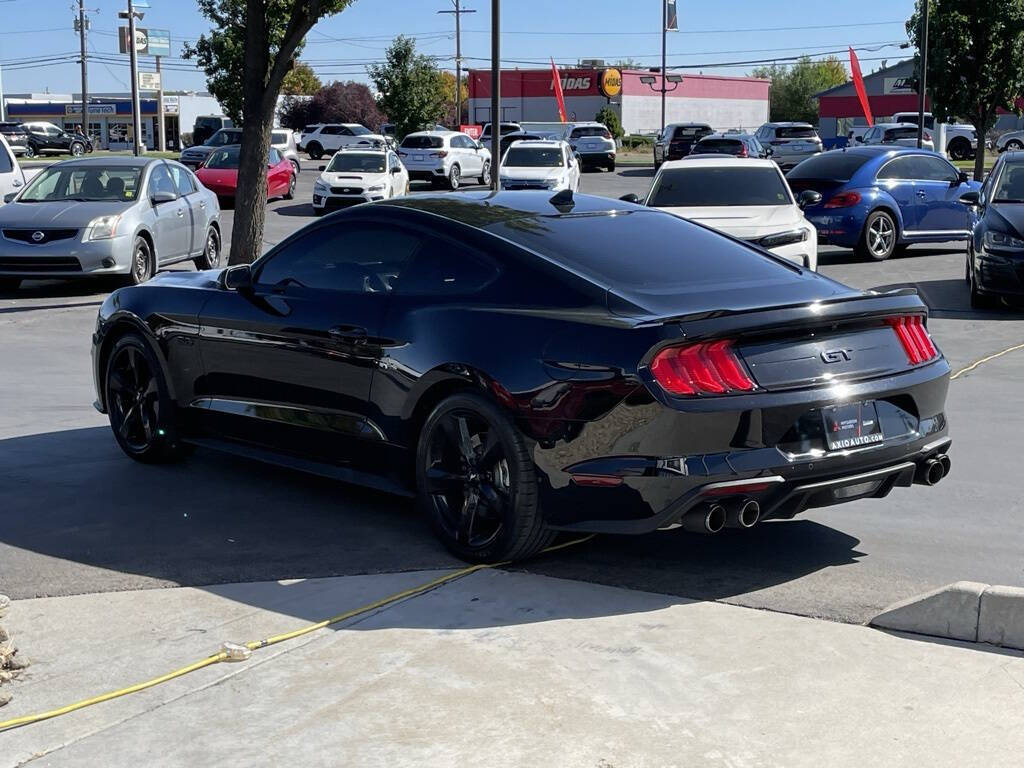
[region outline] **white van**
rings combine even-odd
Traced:
[[[6,196],[19,192],[23,188],[26,182],[26,178],[5,137],[0,133],[0,205],[4,204]]]

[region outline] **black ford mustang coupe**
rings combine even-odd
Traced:
[[[543,192],[473,193],[409,197],[347,209],[301,229],[250,266],[194,273],[164,273],[144,285],[116,290],[101,307],[92,347],[99,410],[108,413],[115,438],[127,455],[142,462],[174,461],[199,444],[416,497],[437,534],[452,551],[470,561],[524,558],[545,547],[559,531],[638,533],[679,526],[702,533],[751,526],[765,518],[790,518],[807,508],[887,495],[895,485],[935,484],[949,469],[945,399],[950,368],[926,332],[926,308],[912,291],[879,294],[855,290],[669,213],[599,197]]]

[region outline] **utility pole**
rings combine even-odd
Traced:
[[[461,0],[452,0],[454,6],[454,10],[441,10],[436,13],[443,14],[452,14],[455,16],[456,36],[456,55],[455,59],[456,71],[455,99],[456,107],[456,124],[455,129],[458,130],[458,126],[461,122],[461,31],[460,18],[462,14],[473,13],[477,11],[470,9],[462,9],[460,6]]]
[[[129,43],[133,124],[134,141],[133,145],[135,157],[142,155],[141,114],[138,84],[138,66],[135,29],[136,11],[132,0],[127,0],[128,9],[127,13],[129,29]]]
[[[157,149],[161,152],[166,152],[165,117],[163,100],[164,96],[161,67],[161,56],[155,56],[156,73],[158,77],[157,108],[158,125],[157,140]]]
[[[667,14],[667,4],[666,0],[661,0],[662,8],[663,11],[661,29],[662,34],[661,79],[661,128],[660,133],[663,133],[666,125],[666,59],[667,25],[668,21]]]
[[[82,133],[87,139],[89,136],[88,99],[87,62],[86,57],[86,20],[84,6],[84,0],[78,0],[78,28],[80,39],[81,87],[81,108],[82,120],[81,125]]]
[[[928,26],[929,4],[928,0],[923,0],[922,27],[919,52],[921,61],[920,66],[919,91],[919,106],[917,140],[917,145],[919,149],[923,147],[924,118],[927,84],[928,38]]]
[[[2,79],[2,67],[0,67],[0,121],[6,121],[6,111],[3,92]]]
[[[500,44],[500,0],[491,0],[491,14],[492,18],[491,33],[491,162],[491,189],[496,192],[500,189],[500,146],[501,132],[500,95],[501,85],[500,81],[501,73]]]

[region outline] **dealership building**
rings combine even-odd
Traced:
[[[593,120],[600,109],[609,105],[617,112],[625,133],[647,134],[656,133],[661,130],[661,72],[628,69],[620,71],[610,68],[575,68],[560,70],[567,117],[570,122]],[[697,122],[710,124],[715,130],[738,129],[753,131],[768,120],[770,81],[759,78],[685,74],[676,76],[669,72],[666,99],[666,122]],[[551,68],[501,70],[501,120],[517,122],[547,122],[559,120]],[[491,121],[491,70],[469,70],[468,81],[469,92],[468,113],[470,123],[481,124]],[[602,88],[603,81],[617,82],[618,87]]]
[[[126,93],[90,94],[88,108],[89,136],[98,137],[100,148],[119,150],[131,148],[133,135],[131,94]],[[81,94],[8,94],[4,98],[6,119],[23,123],[47,122],[69,129],[82,124]],[[203,115],[223,116],[223,111],[216,99],[207,93],[183,92],[169,92],[164,95],[165,136],[168,148],[179,148],[181,133],[191,133],[197,117]],[[142,139],[150,150],[155,149],[157,144],[158,105],[156,98],[140,98]]]

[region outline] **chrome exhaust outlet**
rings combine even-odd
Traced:
[[[937,484],[945,475],[945,470],[941,461],[935,458],[932,458],[919,465],[915,474],[915,482],[921,484],[932,486]]]
[[[727,518],[727,511],[719,504],[707,504],[699,507],[686,514],[681,521],[681,527],[689,532],[710,534],[717,533],[725,526]]]
[[[947,454],[941,454],[935,457],[938,462],[942,465],[943,469],[943,478],[950,473],[951,467],[951,461]]]
[[[756,525],[760,518],[760,507],[757,501],[750,499],[745,499],[730,506],[727,512],[726,527],[748,529]]]

